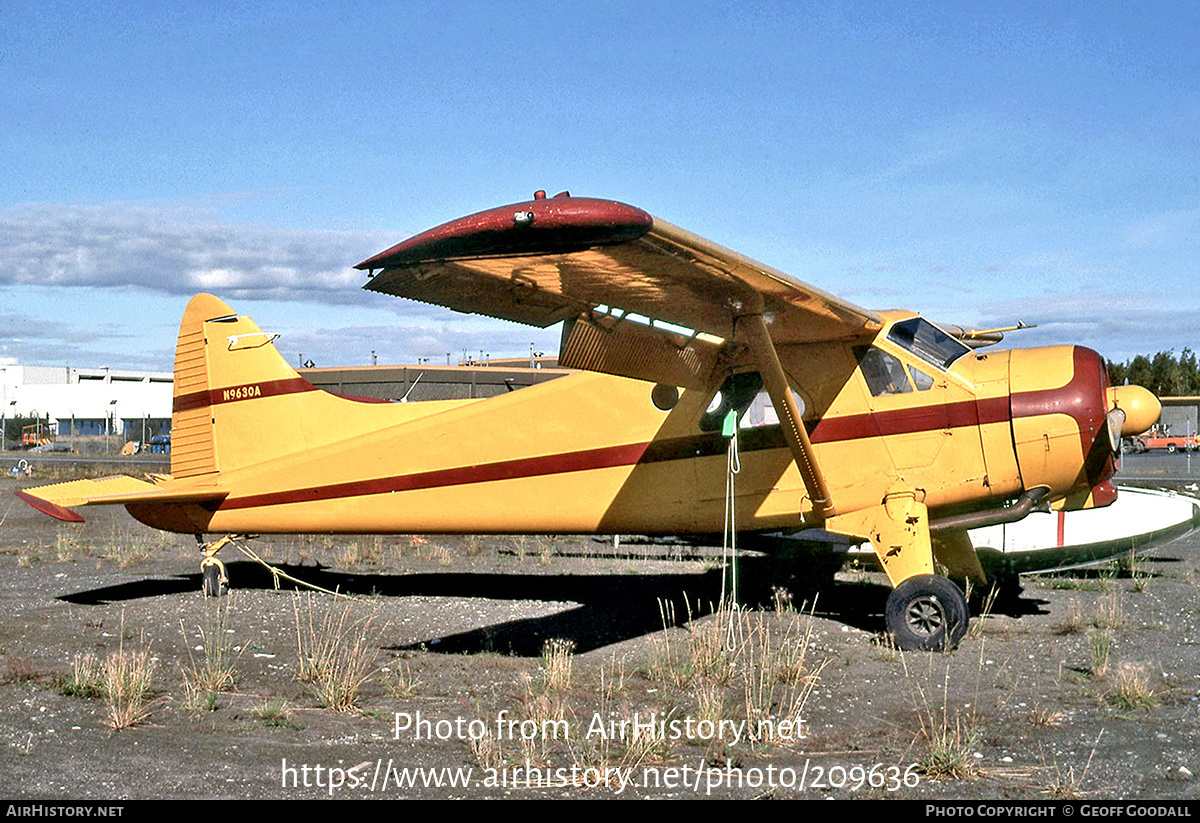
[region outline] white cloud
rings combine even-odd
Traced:
[[[0,285],[32,285],[66,287],[134,287],[173,294],[188,294],[203,290],[218,290],[230,298],[265,298],[283,300],[317,300],[327,303],[364,303],[367,298],[360,288],[366,277],[351,266],[397,240],[374,232],[290,229],[228,222],[211,210],[195,205],[120,203],[85,205],[44,203],[15,206],[0,215]]]

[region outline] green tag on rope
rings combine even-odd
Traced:
[[[737,415],[736,410],[730,409],[727,413],[723,421],[722,428],[722,435],[725,437],[732,437],[736,429],[737,421]]]

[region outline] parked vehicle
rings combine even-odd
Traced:
[[[1169,427],[1157,425],[1142,435],[1127,439],[1130,444],[1128,449],[1123,441],[1122,450],[1138,453],[1148,451],[1164,450],[1169,453],[1174,453],[1178,451],[1196,451],[1200,446],[1195,435],[1178,436],[1170,433]]]

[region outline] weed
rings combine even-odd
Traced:
[[[1064,577],[1050,576],[1049,587],[1056,590],[1092,591],[1100,592],[1112,590],[1113,584],[1113,573],[1107,573],[1094,578]]]
[[[526,725],[522,723],[521,739],[525,757],[533,761],[545,761],[550,740],[566,739],[569,733],[567,718],[567,708],[563,697],[554,695],[543,689],[535,689],[533,678],[523,673],[521,678],[524,688],[523,708],[526,718],[530,723],[529,728],[536,729],[536,733],[530,736],[526,732]]]
[[[1092,624],[1096,629],[1109,630],[1118,629],[1123,625],[1124,617],[1120,591],[1113,591],[1098,600],[1096,611],[1092,619]]]
[[[721,687],[714,684],[707,684],[700,687],[697,694],[697,707],[696,720],[700,723],[710,722],[714,727],[719,728],[720,722],[725,716],[725,690]]]
[[[477,765],[485,770],[493,770],[497,771],[504,767],[506,761],[501,741],[494,734],[489,723],[481,736],[469,736],[467,743]]]
[[[824,663],[811,670],[806,666],[811,636],[811,620],[803,635],[797,633],[793,621],[781,637],[776,637],[770,630],[765,619],[759,614],[756,619],[748,620],[746,639],[739,652],[745,714],[749,736],[757,742],[768,743],[788,737],[779,726],[784,723],[795,724],[802,722],[802,712],[819,679]]]
[[[1145,666],[1123,662],[1116,670],[1116,682],[1115,691],[1107,697],[1109,704],[1119,709],[1136,711],[1144,709],[1149,710],[1158,704],[1158,700],[1150,684],[1150,678]]]
[[[1059,633],[1064,634],[1082,633],[1087,622],[1084,615],[1082,606],[1078,600],[1072,599],[1068,605],[1068,610],[1067,617],[1058,629]]]
[[[917,760],[921,771],[928,776],[967,779],[978,773],[973,751],[983,739],[973,709],[969,714],[957,708],[952,714],[949,707],[950,680],[948,663],[941,685],[942,699],[940,709],[931,705],[926,688],[911,678],[906,663],[904,672],[913,684],[913,695],[919,727],[919,734],[926,742],[925,753]]]
[[[616,733],[588,735],[577,746],[568,739],[567,744],[574,768],[571,773],[580,775],[579,781],[587,780],[586,786],[610,785],[621,778],[616,775],[637,769],[645,760],[659,758],[665,754],[663,747],[669,744],[653,734],[639,730],[634,721],[636,712],[631,712],[628,706],[619,709],[603,702],[600,707],[600,716],[606,718],[610,729],[616,729]],[[666,716],[668,724],[675,714],[673,708]]]
[[[300,729],[301,727],[293,722],[290,706],[282,697],[275,697],[256,707],[252,711],[253,715],[268,726],[278,728]]]
[[[886,632],[872,638],[871,642],[877,649],[879,658],[884,661],[890,662],[900,659],[900,652],[891,634]]]
[[[599,690],[601,700],[609,701],[617,694],[623,692],[625,688],[625,664],[623,660],[618,661],[615,655],[610,657],[605,665],[601,667],[599,675],[600,679]]]
[[[727,646],[727,632],[735,630],[730,610],[722,606],[711,619],[702,622],[693,618],[690,602],[685,601],[688,614],[688,623],[686,631],[686,645],[681,648],[672,638],[676,628],[675,603],[659,599],[659,605],[663,631],[660,641],[656,644],[654,658],[649,665],[648,676],[652,679],[671,683],[679,688],[686,688],[696,677],[707,678],[722,683],[727,682],[732,672],[733,658]]]
[[[381,561],[383,553],[383,545],[381,536],[375,536],[371,541],[355,541],[342,545],[337,555],[339,564],[346,567],[352,567],[360,565],[376,565]]]
[[[234,649],[228,638],[228,618],[232,597],[217,599],[216,605],[210,608],[207,627],[197,626],[199,644],[193,649],[182,620],[180,626],[188,656],[188,665],[182,668],[183,687],[186,705],[213,710],[216,704],[216,695],[230,688],[234,683],[236,674]]]
[[[1091,673],[1096,676],[1102,676],[1108,671],[1111,646],[1111,633],[1108,629],[1095,628],[1089,636],[1089,647],[1091,655]]]
[[[103,549],[103,556],[121,568],[126,568],[148,562],[152,555],[152,547],[146,537],[142,534],[129,531],[122,531],[115,528],[111,531]]]
[[[978,617],[969,626],[967,637],[973,639],[977,639],[981,637],[984,631],[985,619],[992,615],[997,600],[1000,594],[1000,587],[997,585],[991,587],[983,599],[982,605]]]
[[[125,729],[144,722],[149,716],[153,707],[149,698],[156,663],[143,637],[139,639],[138,647],[130,649],[125,646],[124,622],[122,618],[121,638],[117,651],[109,656],[101,665],[100,676],[106,704],[106,723],[113,730]]]
[[[982,735],[975,727],[973,718],[956,711],[952,723],[944,715],[939,723],[923,729],[928,743],[926,753],[919,761],[919,765],[924,774],[931,777],[946,777],[956,779],[965,779],[975,776],[977,769],[973,755],[973,751],[981,741]]]
[[[483,551],[483,546],[479,536],[474,534],[467,537],[465,548],[466,556],[473,557],[479,556]]]
[[[96,698],[104,696],[103,666],[92,652],[76,656],[73,661],[71,677],[61,685],[60,690],[64,695],[82,698]]]
[[[400,700],[410,699],[416,695],[422,683],[412,672],[407,663],[397,662],[393,666],[382,670],[384,687],[392,698]]]
[[[688,667],[693,677],[697,677],[723,684],[731,678],[734,670],[734,662],[730,641],[730,629],[737,630],[736,621],[740,613],[723,606],[717,610],[712,619],[693,621],[689,612],[688,633]]]
[[[1086,763],[1078,776],[1076,776],[1074,767],[1069,767],[1064,771],[1059,767],[1056,760],[1053,766],[1055,777],[1046,790],[1048,794],[1061,799],[1078,799],[1082,794],[1082,786],[1103,734],[1102,729],[1097,737]]]
[[[572,641],[556,638],[545,641],[541,655],[543,684],[546,691],[569,690],[572,682],[572,664],[574,645]]]
[[[58,562],[63,563],[73,560],[78,554],[87,554],[88,550],[85,543],[81,540],[77,529],[66,527],[59,529],[56,535],[55,553]]]
[[[298,594],[293,601],[297,644],[297,680],[307,685],[323,706],[336,711],[348,711],[355,708],[361,688],[375,676],[373,656],[374,615],[355,620],[351,619],[352,602],[339,612],[331,606],[318,618],[311,593]]]
[[[1047,707],[1042,707],[1036,702],[1030,714],[1030,721],[1032,725],[1040,727],[1053,727],[1061,725],[1063,713],[1059,710]]]
[[[772,610],[777,614],[793,614],[796,610],[793,601],[793,597],[790,591],[782,587],[774,586],[772,589]]]

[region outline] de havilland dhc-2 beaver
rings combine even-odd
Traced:
[[[985,579],[967,530],[1017,520],[1036,508],[1070,511],[1109,505],[1117,496],[1113,478],[1121,438],[1147,430],[1161,413],[1157,397],[1139,386],[1110,386],[1102,357],[1079,345],[994,351],[1001,330],[947,332],[911,311],[866,310],[620,202],[540,193],[531,201],[495,208],[445,223],[360,262],[370,290],[540,327],[564,323],[558,363],[579,373],[488,399],[388,403],[330,394],[301,378],[276,351],[271,336],[211,294],[193,296],[182,319],[175,356],[171,474],[74,481],[17,492],[29,504],[61,520],[82,520],[73,507],[115,503],[152,528],[195,535],[277,533],[562,533],[714,535],[725,527],[729,435],[756,402],[764,425],[741,429],[733,514],[736,533],[785,535],[817,527],[869,543],[893,588],[886,602],[886,626],[901,649],[954,646],[966,631],[969,615],[963,591],[950,579]],[[204,587],[217,592],[226,580],[216,542],[205,544]]]

